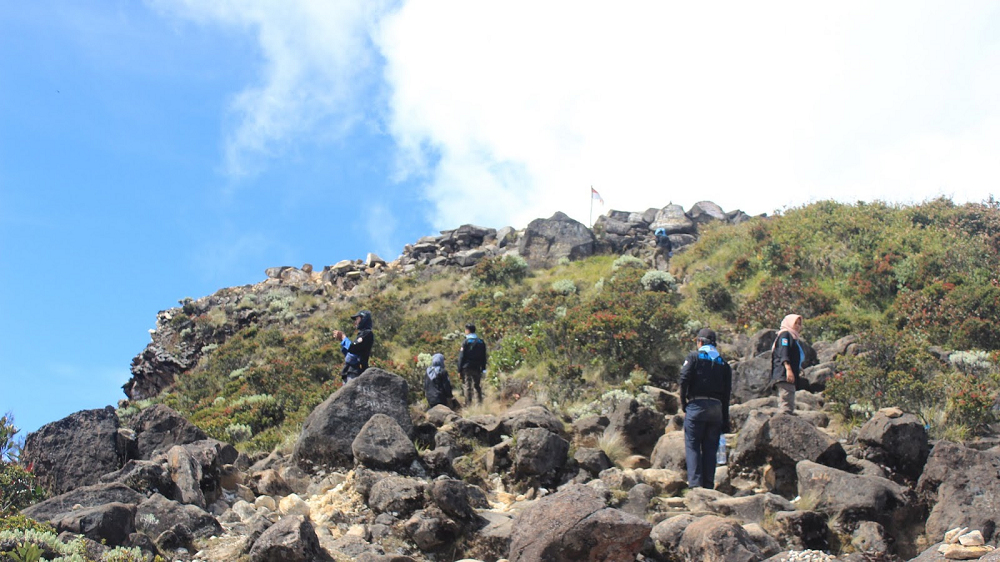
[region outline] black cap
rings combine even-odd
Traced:
[[[353,319],[364,316],[368,311],[364,310],[363,310],[361,311],[360,311],[356,314],[351,316],[352,320]]]
[[[716,341],[716,333],[712,329],[708,328],[702,328],[697,334],[697,339],[713,343],[713,345]]]

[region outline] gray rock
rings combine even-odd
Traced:
[[[774,526],[776,536],[785,547],[796,550],[811,549],[825,551],[830,550],[829,533],[826,515],[813,511],[797,510],[795,511],[783,511],[774,514]]]
[[[590,415],[579,419],[573,422],[573,432],[580,443],[584,444],[591,447],[595,446],[607,427],[611,422],[606,416]]]
[[[391,417],[384,414],[376,413],[364,424],[352,443],[352,451],[356,460],[367,467],[379,470],[389,470],[397,472],[405,471],[418,456],[415,446],[397,422]]]
[[[457,522],[465,526],[478,526],[481,520],[480,516],[476,513],[476,508],[488,508],[489,504],[485,494],[482,489],[459,480],[448,479],[435,481],[430,487],[429,494],[434,503],[448,516]]]
[[[824,363],[833,362],[837,357],[856,355],[858,351],[857,339],[857,335],[848,335],[834,342],[820,346],[821,341],[816,344],[817,359],[819,363]]]
[[[858,524],[857,529],[851,534],[851,544],[857,551],[862,552],[878,554],[887,554],[891,552],[891,539],[887,534],[883,526],[873,521],[863,521]]]
[[[643,483],[638,483],[629,490],[626,502],[621,507],[622,511],[633,515],[640,518],[645,518],[649,503],[656,494],[656,490],[650,485]]]
[[[376,513],[392,513],[399,517],[403,517],[410,514],[419,509],[423,508],[425,504],[424,483],[418,480],[398,476],[379,479],[372,487],[368,495],[368,505]]]
[[[50,521],[57,532],[69,532],[83,535],[92,540],[105,543],[111,547],[123,545],[131,533],[136,531],[135,525],[136,505],[113,502],[97,506],[69,511]]]
[[[680,514],[666,519],[655,525],[651,531],[650,538],[654,543],[654,547],[659,554],[664,556],[669,560],[679,559],[678,552],[678,548],[685,529],[689,525],[698,519],[698,518],[690,514]]]
[[[522,511],[515,520],[509,556],[510,562],[522,562],[544,560],[551,562],[569,562],[606,560],[611,561],[634,560],[651,530],[651,525],[644,520],[615,509],[606,507],[604,500],[592,489],[586,486],[572,485],[554,494],[544,497]]]
[[[152,538],[160,548],[171,550],[181,547],[190,549],[193,539],[221,535],[222,528],[217,519],[205,510],[193,505],[182,505],[159,494],[155,494],[138,505],[135,520],[137,530]]]
[[[778,541],[768,533],[757,523],[750,523],[743,526],[751,539],[764,557],[769,557],[776,554],[782,550]]]
[[[545,429],[539,428],[528,428],[518,431],[514,459],[515,473],[520,476],[540,476],[547,475],[563,467],[566,463],[569,444],[566,440]]]
[[[204,495],[201,490],[200,483],[202,476],[201,466],[183,447],[178,445],[171,448],[166,454],[166,458],[170,476],[174,484],[174,493],[170,496],[181,503],[195,505],[203,509],[207,507]]]
[[[300,516],[286,516],[265,531],[254,543],[249,554],[250,562],[309,562],[330,560],[329,556],[321,546],[315,530],[309,518]]]
[[[119,483],[147,495],[159,493],[172,498],[174,484],[164,463],[160,462],[139,460],[130,460],[118,471],[103,475],[100,479],[102,483]]]
[[[114,408],[110,407],[102,409],[86,410],[74,413],[61,420],[47,424],[27,436],[21,458],[22,464],[31,465],[40,486],[52,495],[62,494],[82,486],[97,484],[101,475],[119,470],[126,460],[118,438],[119,423]]]
[[[647,386],[645,389],[646,393],[652,396],[657,409],[661,414],[670,415],[676,415],[680,409],[680,404],[679,393],[671,392],[652,386]]]
[[[564,426],[561,420],[547,408],[536,403],[529,399],[521,399],[509,408],[501,417],[498,430],[502,433],[508,435],[515,435],[521,430],[527,428],[542,428],[559,435],[564,431]]]
[[[149,460],[158,452],[164,452],[176,445],[184,445],[207,439],[207,435],[203,431],[170,408],[161,404],[155,404],[138,413],[131,424],[137,434],[139,455],[141,459]]]
[[[665,417],[658,412],[642,405],[636,399],[631,399],[619,401],[610,417],[610,423],[606,431],[618,432],[623,438],[633,454],[650,455],[659,439],[664,433],[666,426]]]
[[[532,267],[550,267],[555,265],[560,258],[566,257],[572,260],[588,257],[594,253],[595,237],[589,228],[561,212],[558,212],[548,219],[538,219],[531,221],[518,241],[518,252]]]
[[[748,402],[755,399],[769,396],[774,393],[771,377],[771,352],[769,350],[750,359],[737,362],[733,365],[733,376],[732,397],[737,402]]]
[[[251,488],[255,490],[256,494],[277,497],[281,497],[289,495],[293,492],[291,488],[277,470],[273,469],[267,469],[253,475],[250,481]]]
[[[481,515],[486,521],[486,525],[473,534],[466,536],[470,543],[467,556],[480,560],[498,560],[506,557],[510,549],[511,536],[514,530],[512,515],[490,511],[484,511]]]
[[[710,515],[701,518],[686,526],[677,549],[682,560],[697,560],[707,562],[756,562],[763,559],[763,554],[745,529],[733,520]]]
[[[412,431],[412,425],[407,404],[408,385],[401,377],[376,368],[370,368],[359,377],[345,385],[313,410],[307,418],[293,451],[293,462],[307,472],[322,468],[348,468],[353,465],[354,455],[351,446],[364,424],[376,413],[385,414],[393,418],[407,435]]]
[[[595,477],[601,472],[613,466],[611,461],[603,450],[596,448],[584,448],[586,447],[575,450],[574,458],[582,469],[586,470],[590,474]]]
[[[145,496],[121,483],[111,483],[80,487],[61,495],[43,501],[22,510],[22,514],[38,521],[51,521],[72,510],[78,505],[82,508],[92,508],[111,503],[121,503],[129,505],[137,505],[144,500]]]
[[[980,530],[987,541],[993,540],[1000,521],[1000,479],[997,475],[1000,464],[1000,456],[994,451],[979,451],[957,444],[945,441],[938,441],[930,453],[916,488],[917,492],[932,508],[926,522],[926,534],[931,537],[942,537],[946,531],[956,527],[967,527]]]
[[[659,438],[650,458],[652,468],[656,469],[663,468],[687,474],[684,434],[680,432],[671,432],[663,435]]]
[[[407,534],[422,551],[433,552],[454,542],[461,534],[461,527],[435,506],[415,513],[405,522],[404,527]]]
[[[668,234],[696,234],[696,225],[686,214],[681,206],[672,204],[664,207],[657,212],[654,219],[648,228],[654,231],[659,228],[665,228]]]
[[[687,214],[692,221],[698,225],[705,224],[715,221],[719,221],[728,222],[728,217],[721,207],[713,202],[707,201],[701,201],[693,205]]]
[[[912,413],[892,418],[883,411],[879,411],[861,427],[857,437],[858,443],[864,447],[866,459],[889,467],[893,470],[910,478],[917,478],[922,472],[928,456],[930,447],[927,432],[922,422]]]
[[[795,506],[783,497],[771,493],[757,494],[740,497],[731,497],[715,490],[697,489],[692,489],[686,497],[689,508],[693,511],[707,511],[731,518],[741,523],[761,523],[770,515],[783,511],[795,511]]]

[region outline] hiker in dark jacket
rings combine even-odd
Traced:
[[[345,384],[361,375],[369,366],[369,360],[374,341],[374,335],[372,329],[372,320],[370,311],[362,310],[351,317],[354,321],[358,331],[356,336],[353,340],[347,337],[345,333],[339,330],[334,330],[334,338],[341,342],[341,351],[344,355],[344,364],[341,371],[341,376]]]
[[[794,415],[795,409],[795,394],[802,382],[800,378],[802,364],[805,357],[804,351],[799,342],[800,335],[803,325],[803,320],[801,316],[796,314],[790,314],[783,319],[774,343],[772,347],[772,363],[771,378],[778,392],[779,398],[779,405],[783,413]]]
[[[729,430],[729,405],[732,383],[732,370],[716,349],[716,333],[708,328],[698,331],[696,342],[699,348],[686,357],[680,372],[680,401],[685,413],[684,425],[686,458],[689,487],[713,488],[720,434]]]
[[[444,355],[440,353],[435,353],[432,358],[432,365],[427,368],[424,383],[425,394],[428,402],[428,409],[440,404],[451,407],[453,402],[453,391],[448,373],[445,367],[445,359]]]
[[[458,361],[458,368],[461,375],[466,405],[471,405],[473,397],[473,389],[479,403],[482,403],[481,379],[486,369],[488,357],[486,343],[475,334],[476,328],[472,323],[465,325],[465,339],[462,344]]]
[[[672,243],[665,229],[666,228],[657,228],[654,233],[656,241],[656,251],[654,257],[654,268],[661,270],[666,270],[670,257],[672,257]]]

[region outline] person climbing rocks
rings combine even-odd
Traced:
[[[374,341],[371,312],[367,310],[363,310],[352,316],[358,334],[353,340],[347,337],[345,333],[339,330],[334,330],[334,338],[341,343],[341,351],[344,355],[344,364],[341,371],[341,376],[345,384],[361,375],[369,366],[369,360]]]
[[[656,252],[654,256],[654,267],[662,271],[666,270],[670,257],[672,257],[672,243],[667,233],[666,229],[661,227],[656,229],[654,233],[656,240]]]
[[[716,349],[716,335],[713,330],[706,328],[699,331],[696,337],[697,350],[690,353],[685,359],[680,372],[680,402],[685,413],[684,426],[686,460],[689,488],[701,487],[713,489],[720,435],[729,430],[729,406],[732,383],[732,369]]]
[[[470,323],[465,325],[465,338],[462,344],[458,360],[458,369],[462,379],[464,396],[466,405],[471,405],[474,392],[478,402],[482,404],[482,397],[481,380],[486,370],[488,357],[486,344],[476,333],[476,326]]]
[[[796,314],[788,314],[782,321],[775,340],[772,346],[771,371],[771,378],[777,390],[779,398],[779,406],[783,413],[794,415],[795,411],[795,395],[802,382],[800,378],[801,368],[805,358],[804,350],[799,343],[800,335],[803,325],[803,320],[801,316]]]
[[[453,391],[448,372],[445,367],[445,358],[443,354],[439,353],[435,353],[432,357],[432,362],[431,366],[427,368],[424,383],[424,389],[428,404],[428,409],[432,408],[437,405],[453,406]]]

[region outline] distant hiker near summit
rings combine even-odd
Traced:
[[[334,336],[341,344],[341,351],[344,355],[344,364],[341,372],[341,376],[345,384],[361,375],[369,366],[369,360],[374,341],[374,334],[372,328],[372,320],[370,311],[364,309],[351,317],[354,321],[359,334],[354,340],[347,338],[345,333],[339,330],[334,330]]]

